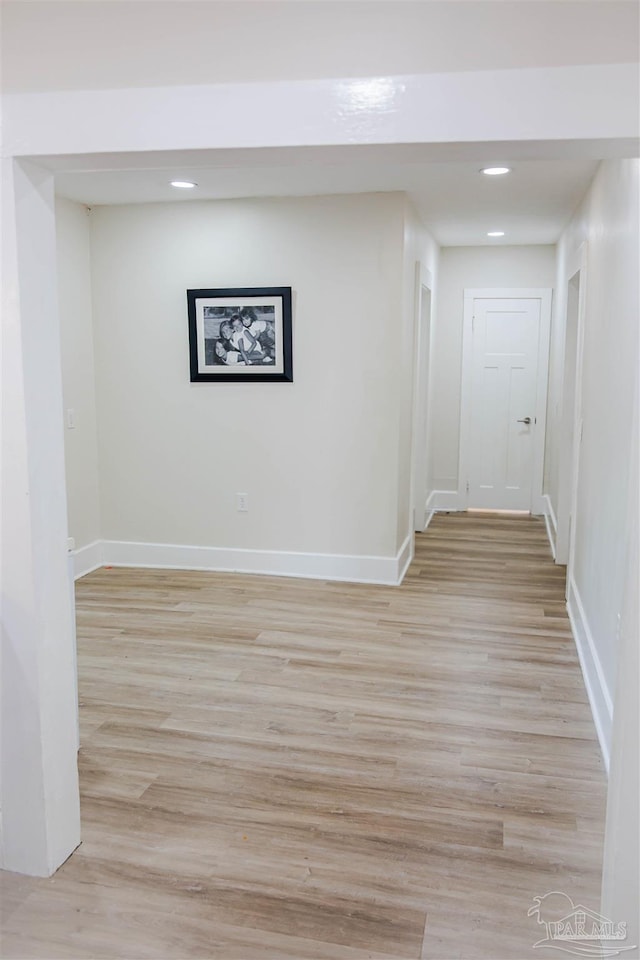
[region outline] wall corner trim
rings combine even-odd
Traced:
[[[116,541],[104,540],[76,552],[83,555],[81,559],[76,558],[76,578],[102,565],[118,567],[195,570],[293,577],[399,586],[413,558],[413,535],[410,533],[395,556],[340,555],[170,544]]]
[[[606,771],[609,772],[610,748],[612,732],[613,704],[581,598],[574,580],[571,576],[568,585],[567,609],[576,646],[585,685],[601,750]]]
[[[398,575],[397,584],[400,585],[403,581],[407,571],[413,559],[415,550],[415,538],[412,529],[408,534],[400,549],[397,559],[398,569]]]
[[[425,524],[422,532],[426,531],[430,524],[434,516],[436,511],[433,505],[433,497],[434,491],[432,491],[427,498],[425,504]]]
[[[545,522],[546,530],[551,550],[554,560],[556,560],[557,524],[556,518],[552,503],[548,494],[544,494],[542,498],[543,514]]]
[[[97,569],[103,565],[103,541],[97,540],[86,545],[71,552],[73,560],[74,580],[78,579]]]

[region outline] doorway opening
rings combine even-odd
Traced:
[[[571,520],[575,515],[578,481],[578,468],[581,434],[581,381],[583,338],[583,326],[582,319],[585,282],[586,244],[577,251],[576,259],[571,267],[566,294],[567,298],[563,369],[560,458],[558,477],[558,512],[556,520],[555,557],[557,563],[567,565],[567,580],[571,574],[574,526]]]
[[[413,447],[412,464],[412,483],[413,527],[415,532],[421,532],[426,528],[428,516],[427,503],[431,489],[429,456],[431,411],[430,394],[431,380],[430,369],[432,350],[432,294],[433,282],[431,274],[421,263],[416,262],[416,329],[414,354],[416,361],[414,372]]]

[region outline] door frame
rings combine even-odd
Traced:
[[[415,262],[415,354],[413,408],[411,494],[411,500],[413,511],[413,528],[415,532],[421,532],[426,528],[428,515],[427,506],[430,467],[432,368],[433,346],[434,308],[433,277],[431,271],[420,261]],[[426,292],[430,295],[429,315],[423,325],[423,307]]]
[[[579,463],[582,428],[582,387],[587,269],[588,241],[584,241],[568,262],[565,319],[562,365],[562,389],[558,475],[558,496],[555,539],[555,561],[559,564],[567,564],[567,588],[573,573],[573,565],[575,542],[575,524],[572,520],[576,514],[579,477]],[[568,352],[569,332],[568,290],[570,285],[577,277],[579,285],[576,317],[575,346],[573,351]],[[567,372],[570,366],[574,372],[573,398],[566,395]]]
[[[538,348],[538,363],[536,387],[535,422],[530,510],[532,514],[541,515],[545,513],[545,502],[543,496],[544,466],[551,319],[552,288],[464,288],[463,336],[458,477],[458,501],[462,510],[468,509],[469,495],[468,470],[470,458],[472,396],[473,306],[475,299],[536,299],[540,301],[540,326]]]

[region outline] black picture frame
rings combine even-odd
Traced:
[[[187,289],[190,368],[190,382],[292,382],[292,302],[291,287],[258,287],[250,288]]]

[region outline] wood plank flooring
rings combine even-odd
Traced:
[[[597,910],[606,782],[563,600],[564,569],[554,566],[539,518],[439,514],[416,542],[416,557],[401,588],[198,572],[102,569],[77,582],[77,597],[82,746],[79,753],[84,843],[49,881],[2,875],[4,958],[254,958],[396,958],[489,958],[503,960],[544,956],[532,946],[544,933],[527,911],[534,896],[557,890]]]

